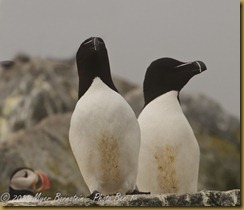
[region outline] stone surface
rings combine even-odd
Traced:
[[[91,207],[100,206],[126,206],[135,207],[142,206],[153,207],[168,206],[175,207],[173,206],[181,207],[193,206],[197,207],[208,206],[223,206],[227,207],[234,206],[241,206],[240,190],[236,190],[224,191],[201,191],[197,193],[193,194],[183,194],[175,195],[177,194],[159,195],[133,195],[121,196],[119,195],[102,198],[98,201],[94,201],[86,198],[70,197],[61,197],[48,201],[38,201],[30,203],[31,202],[10,202],[2,203],[3,206],[70,206],[74,207],[81,206],[93,206]]]

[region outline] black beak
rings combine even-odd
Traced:
[[[103,40],[101,38],[97,37],[92,37],[88,39],[83,42],[82,45],[85,46],[89,47],[95,50],[96,51],[97,51],[101,48],[100,47],[105,45]]]
[[[175,68],[180,71],[189,71],[193,72],[197,74],[202,72],[206,70],[207,70],[207,68],[205,64],[201,61],[193,61],[195,62],[186,63],[176,66]]]

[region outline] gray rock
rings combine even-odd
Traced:
[[[8,65],[4,61],[2,65],[7,66],[8,70],[1,68],[0,71],[0,142],[11,133],[24,128],[29,128],[36,124],[46,117],[58,113],[64,113],[73,111],[78,97],[78,81],[76,65],[72,60],[64,61],[56,61],[48,59],[31,58],[26,55],[20,54],[13,61],[6,62],[12,65]],[[121,94],[125,94],[136,86],[117,77],[114,77],[115,84]]]
[[[124,96],[128,93],[136,88],[137,88],[137,84],[136,86],[134,83],[127,81],[124,79],[120,77],[116,76],[112,76],[113,78],[114,83],[118,90],[120,94]]]
[[[99,200],[100,201],[93,201],[89,199],[84,198],[80,198],[72,199],[75,197],[64,197],[61,199],[57,199],[49,201],[39,202],[34,203],[22,202],[16,202],[12,203],[10,202],[3,203],[3,206],[73,206],[107,206],[140,207],[138,206],[151,207],[169,206],[172,207],[186,207],[193,206],[197,207],[206,206],[222,206],[226,207],[235,206],[241,206],[240,195],[240,190],[236,190],[226,191],[201,191],[194,194],[183,194],[175,195],[177,194],[154,195],[145,195],[109,196]]]
[[[125,95],[124,97],[126,101],[127,101],[134,111],[137,117],[138,117],[142,110],[144,105],[144,100],[143,91],[141,87],[136,87],[138,88],[135,88],[130,91],[126,94]]]
[[[191,122],[194,129],[200,132],[205,132],[211,135],[216,135],[225,140],[234,143],[238,146],[240,146],[240,121],[226,112],[220,105],[213,100],[201,94],[185,94],[181,97],[182,107],[184,112],[188,120]]]
[[[43,171],[48,177],[51,183],[51,187],[49,190],[42,192],[46,195],[52,195],[59,192],[63,195],[70,195],[74,193],[78,195],[84,195],[88,196],[90,193],[87,187],[82,189],[81,175],[69,145],[68,134],[71,113],[63,114],[51,116],[45,119],[35,126],[25,130],[21,130],[7,137],[5,141],[0,144],[0,152],[1,156],[0,161],[0,195],[3,193],[8,191],[9,178],[14,169],[24,166]]]
[[[29,59],[18,56],[14,61],[15,65],[7,71],[0,71],[0,127],[0,141],[2,140],[12,132],[18,131],[23,128],[29,128],[34,125],[35,125],[47,116],[57,113],[62,113],[70,111],[74,108],[76,97],[76,90],[73,84],[76,79],[77,79],[70,67],[64,64],[55,63],[49,60],[33,59],[27,60]]]
[[[220,105],[206,96],[199,94],[184,94],[181,98],[182,107],[185,114],[194,131],[199,143],[201,151],[199,186],[200,189],[226,190],[240,187],[240,121],[227,113],[229,112],[224,111]]]

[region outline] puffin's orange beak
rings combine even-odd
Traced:
[[[39,192],[43,190],[49,189],[50,187],[50,182],[46,175],[42,173],[39,171],[35,171],[35,172],[38,176],[38,178],[41,182],[40,186],[36,186],[39,187],[35,190],[38,192]]]

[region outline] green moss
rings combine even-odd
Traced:
[[[200,183],[204,183],[206,189],[221,190],[228,190],[238,188],[240,187],[240,149],[237,144],[226,139],[221,138],[218,136],[210,136],[212,135],[198,133],[197,137],[201,150],[201,154],[199,176]]]
[[[2,113],[4,113],[4,115],[9,115],[13,109],[16,104],[17,104],[20,99],[21,96],[20,96],[16,94],[12,95],[8,97],[5,99],[3,108]]]
[[[235,144],[228,141],[224,139],[222,139],[216,136],[212,136],[210,140],[211,141],[210,143],[212,144],[211,147],[214,151],[219,152],[219,155],[223,158],[225,158],[229,156],[234,156],[235,158],[239,158],[240,152],[240,150]]]

